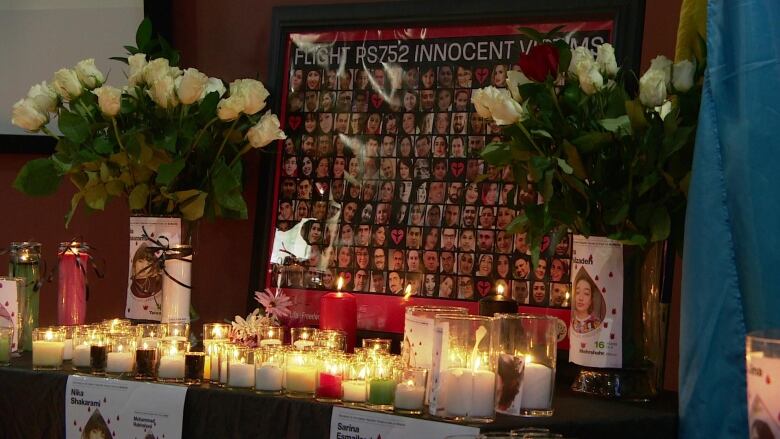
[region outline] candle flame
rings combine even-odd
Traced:
[[[496,288],[497,295],[499,295],[503,296],[504,292],[504,285],[500,283],[499,283]]]
[[[170,348],[169,353],[170,356],[176,356],[178,352],[177,348],[174,346]]]
[[[220,326],[216,326],[212,331],[212,335],[217,338],[221,338],[222,336],[222,327]]]
[[[339,291],[340,292],[343,286],[344,282],[344,281],[343,277],[339,276],[337,279],[337,291]]]
[[[408,284],[405,289],[404,298],[404,300],[408,300],[412,294],[412,285],[410,284]]]
[[[176,328],[175,327],[173,335],[175,336],[179,336],[179,330],[180,329]]]
[[[148,345],[145,341],[142,346],[144,350],[148,349]]]
[[[117,351],[121,353],[123,350],[123,345],[118,345],[117,347]]]
[[[411,380],[407,380],[406,384],[411,387],[414,385],[414,381],[410,379]]]
[[[527,354],[526,356],[525,354],[524,360],[526,365],[532,363],[533,361],[533,356],[529,354]]]
[[[481,360],[480,356],[475,356],[475,358],[473,360],[473,370],[476,371],[480,369],[481,364]]]
[[[51,330],[48,330],[45,334],[45,335],[46,340],[50,340],[49,341],[53,339],[53,334]]]

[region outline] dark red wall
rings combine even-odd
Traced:
[[[35,156],[20,154],[0,154],[0,201],[3,207],[0,216],[0,245],[16,240],[38,240],[44,244],[44,254],[48,261],[55,261],[56,243],[81,235],[108,261],[105,279],[92,279],[92,293],[88,306],[88,319],[92,321],[123,315],[126,284],[128,213],[121,202],[112,203],[105,212],[90,217],[79,211],[69,229],[64,228],[63,216],[67,210],[72,192],[68,182],[55,197],[31,199],[12,189],[11,183],[22,164]],[[335,1],[233,0],[229,2],[174,0],[172,8],[174,44],[182,51],[182,65],[195,67],[209,74],[229,81],[241,77],[256,77],[266,79],[272,7],[279,5],[330,3]],[[248,179],[245,196],[249,203],[249,221],[220,221],[202,224],[196,242],[198,254],[193,266],[193,303],[205,321],[217,321],[245,313],[248,292],[253,224],[257,212],[254,203],[258,190],[268,191],[267,187],[258,188],[256,181],[257,157],[248,161]],[[649,0],[645,20],[642,66],[646,68],[650,59],[660,53],[673,57],[681,0]],[[41,303],[41,319],[44,324],[56,321],[55,285],[44,286]],[[673,320],[670,337],[671,367],[668,376],[669,383],[676,387],[677,320]],[[675,295],[679,298],[679,281]],[[679,305],[674,314],[679,318]],[[0,151],[7,146],[0,143]]]

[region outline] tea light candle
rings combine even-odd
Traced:
[[[163,379],[183,379],[184,375],[185,363],[184,356],[173,353],[170,355],[165,355],[161,357],[158,372],[158,378]]]
[[[316,372],[317,372],[316,367],[305,365],[291,365],[293,364],[287,366],[286,373],[286,388],[289,392],[303,394],[313,394],[315,390]]]
[[[396,386],[394,404],[394,408],[399,409],[413,411],[421,410],[423,407],[425,392],[425,386],[415,385],[413,381],[408,381],[410,382],[401,383]]]
[[[90,346],[87,344],[81,344],[74,347],[73,351],[72,362],[73,366],[77,368],[86,368],[90,366]]]
[[[34,369],[59,369],[63,363],[64,339],[64,332],[48,328],[34,328],[33,333],[32,360]]]
[[[522,388],[521,408],[534,409],[549,409],[551,405],[550,399],[552,395],[553,375],[553,369],[542,364],[534,363],[527,359],[525,365]]]
[[[340,291],[343,284],[343,279],[339,276],[337,287],[337,291],[323,295],[320,302],[320,329],[329,329],[340,330],[346,333],[347,352],[353,352],[356,339],[357,315],[356,299],[354,295]]]
[[[252,388],[255,384],[255,375],[254,366],[250,364],[235,362],[230,361],[228,365],[228,386],[232,387],[247,388]]]
[[[371,379],[369,382],[369,388],[368,403],[374,405],[385,406],[393,404],[396,382],[391,379]]]
[[[314,346],[314,342],[312,340],[308,340],[300,339],[301,340],[296,340],[293,344],[296,349],[302,350]]]
[[[260,341],[260,346],[277,346],[282,344],[282,341],[277,339],[265,339]]]
[[[226,359],[219,362],[219,372],[218,377],[219,383],[223,384],[227,384],[227,382],[228,376],[227,378],[228,363]]]
[[[270,363],[264,363],[257,367],[255,374],[255,389],[260,391],[273,392],[281,391],[283,386],[283,370],[278,365]]]
[[[342,383],[342,389],[343,393],[342,400],[345,402],[349,402],[360,403],[365,402],[367,398],[366,394],[367,388],[365,380],[344,380]]]
[[[107,355],[107,361],[105,369],[107,373],[121,373],[132,372],[133,368],[133,356],[131,352],[121,351],[109,352]]]

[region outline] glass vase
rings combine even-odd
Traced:
[[[58,324],[63,325],[80,325],[85,323],[86,317],[86,301],[87,289],[86,276],[90,249],[88,244],[80,242],[64,242],[59,244],[58,257],[58,296],[57,300],[58,310]]]
[[[36,242],[12,242],[10,248],[9,276],[23,279],[18,296],[18,302],[21,326],[19,345],[19,350],[30,351],[32,347],[32,329],[39,326],[39,291],[38,286],[41,274],[41,244]]]

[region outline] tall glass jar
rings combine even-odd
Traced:
[[[36,242],[12,242],[10,248],[9,276],[24,279],[20,286],[18,298],[19,313],[21,317],[21,330],[19,344],[19,350],[31,351],[32,347],[32,329],[38,327],[39,315],[39,292],[37,288],[41,274],[41,244]]]
[[[162,311],[161,319],[162,323],[189,323],[190,319],[191,287],[191,277],[193,249],[188,245],[172,245],[167,252],[167,257],[165,261],[165,272],[163,277],[162,294]]]
[[[85,323],[86,317],[86,277],[90,247],[86,242],[61,242],[58,251],[58,321],[60,325],[80,325]]]

